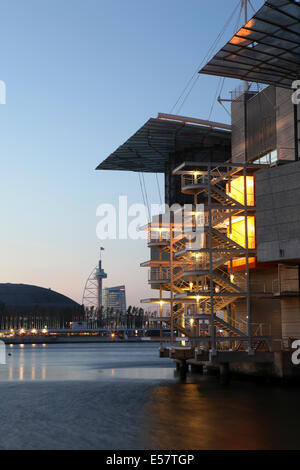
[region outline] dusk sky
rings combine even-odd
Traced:
[[[97,262],[100,246],[104,246],[103,263],[108,276],[105,286],[125,284],[127,289],[127,304],[139,305],[139,299],[151,296],[147,284],[147,269],[138,265],[149,258],[149,251],[144,240],[98,240],[96,236],[96,208],[103,203],[117,204],[119,195],[128,195],[129,203],[142,203],[142,197],[137,173],[95,171],[95,167],[148,120],[159,112],[170,112],[183,89],[203,59],[239,0],[186,0],[110,0],[11,0],[1,5],[0,52],[0,77],[7,85],[7,104],[0,106],[1,134],[0,144],[1,166],[1,261],[0,282],[25,283],[52,288],[81,302],[84,284],[88,275]],[[182,108],[173,111],[207,120],[220,78],[200,76],[192,92]],[[159,200],[155,175],[146,174],[145,179],[149,200],[157,204]],[[215,48],[214,53],[233,35],[239,17],[236,13]],[[211,115],[212,120],[228,122],[229,116],[217,102]],[[226,80],[222,94],[228,99],[228,91],[239,85],[238,81]],[[251,0],[256,10],[263,4],[263,0]],[[159,180],[162,189],[163,181],[161,175]],[[254,13],[250,8],[249,17]]]

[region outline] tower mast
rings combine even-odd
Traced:
[[[105,250],[104,249],[103,247],[100,247],[100,257],[99,261],[98,268],[96,271],[95,278],[97,281],[98,292],[97,293],[97,304],[98,312],[103,304],[102,297],[102,281],[107,278],[107,275],[102,267],[102,265],[101,252]]]

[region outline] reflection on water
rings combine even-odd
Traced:
[[[256,408],[253,403],[245,407],[242,398],[235,403],[233,395],[228,401],[225,390],[219,390],[217,397],[213,389],[218,388],[218,383],[200,385],[188,384],[183,387],[179,385],[168,387],[160,386],[155,389],[149,407],[149,416],[151,416],[151,447],[160,449],[163,441],[163,448],[178,449],[226,449],[230,448],[245,449],[266,448],[267,444],[265,437],[265,431],[261,426],[264,420],[264,415],[259,413],[264,411]],[[171,422],[173,431],[169,429]]]
[[[0,368],[0,380],[19,381],[60,380],[100,380],[104,378],[115,377],[119,379],[143,379],[148,380],[155,379],[160,380],[173,378],[173,367],[170,361],[164,360],[164,367],[161,367],[162,363],[157,354],[157,345],[143,346],[139,345],[81,344],[58,345],[36,344],[26,345],[22,344],[18,345],[10,344],[7,350],[7,365]]]
[[[162,367],[152,368],[141,368],[131,367],[133,368],[128,368],[112,369],[102,370],[101,373],[108,377],[110,376],[115,378],[132,379],[157,380],[164,380],[168,379],[169,380],[174,377],[174,371],[170,367],[160,368]]]
[[[149,404],[149,414],[151,418],[147,428],[152,430],[148,437],[151,441],[151,448],[166,449],[254,449],[300,449],[298,424],[300,419],[299,396],[299,388],[284,388],[233,382],[229,388],[223,388],[216,380],[210,379],[199,384],[173,385],[172,387],[160,386],[155,388]]]
[[[45,355],[40,354],[43,351],[35,351],[36,347],[39,349],[39,345],[34,344],[25,346],[24,344],[17,345],[9,344],[9,355],[7,358],[7,363],[5,367],[0,368],[0,380],[18,381],[31,380],[33,381],[38,380],[46,380],[46,373],[47,363]],[[42,348],[45,345],[41,345]],[[14,351],[10,350],[14,349]]]
[[[13,346],[7,348],[7,364],[0,367],[0,412],[1,420],[0,449],[237,449],[296,449],[300,447],[298,427],[300,417],[298,388],[286,388],[234,382],[228,387],[222,387],[215,377],[197,376],[189,377],[185,383],[174,375],[174,368],[171,360],[158,358],[157,344],[135,344],[37,345]]]

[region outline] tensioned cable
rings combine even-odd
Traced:
[[[249,3],[254,13],[256,13],[256,11],[251,1],[252,0],[248,0]]]
[[[218,97],[221,94],[225,80],[225,77],[219,79],[219,80],[216,91],[211,107],[210,112],[208,117],[208,121],[210,121],[213,111],[214,107]]]
[[[180,106],[177,112],[179,112],[195,85],[200,75],[198,73],[199,69],[201,69],[203,63],[207,61],[208,58],[225,32],[228,26],[232,20],[232,18],[236,11],[240,6],[240,0],[239,0],[233,11],[230,15],[228,19],[215,40],[210,47],[208,51],[192,76],[185,87],[174,105],[170,110],[171,114],[182,98],[183,102]],[[183,100],[183,98],[186,91],[188,93]]]
[[[143,182],[143,186],[145,194],[146,204],[146,206],[148,210],[148,219],[150,222],[151,216],[150,207],[148,198],[147,193],[146,185],[145,182],[144,175],[145,174],[141,173],[141,177]]]
[[[230,118],[231,116],[230,112],[229,112],[221,101],[219,101],[220,104],[224,109],[229,116]]]
[[[198,80],[199,76],[198,72],[204,62],[206,62],[211,53],[214,49],[224,33],[227,28],[229,23],[230,23],[231,19],[239,5],[240,4],[238,4],[228,19],[223,28],[215,40],[212,44],[207,53],[199,65],[189,81],[173,107],[170,112],[172,112],[188,88],[190,84],[196,75],[197,75],[195,82]],[[187,95],[189,95],[192,90],[194,86],[194,83],[193,83],[190,90]],[[186,100],[187,96],[184,100],[185,102]],[[182,106],[183,105],[181,105],[180,110]]]
[[[212,103],[212,104],[208,120],[212,119],[211,118],[212,113],[217,100],[218,96],[221,96],[225,81],[226,77],[221,77],[216,91],[216,94]],[[243,1],[241,0],[240,3],[240,8],[238,16],[237,21],[234,27],[234,33],[237,29],[238,30],[240,24],[242,12],[243,12]],[[219,101],[219,102],[225,110],[228,115],[230,116],[230,114],[223,103]],[[219,85],[221,85],[220,87],[220,91],[218,92]]]
[[[140,187],[142,195],[143,203],[146,208],[147,208],[146,201],[143,189],[142,181],[141,177],[141,173],[138,173],[140,185]],[[149,208],[148,210],[148,222],[149,220]]]
[[[160,203],[162,206],[162,197],[160,187],[157,173],[155,173],[158,190]]]
[[[242,8],[241,4],[241,0],[239,0],[238,3],[233,10],[228,19],[219,33],[217,37],[212,44],[206,54],[183,90],[179,97],[170,111],[172,113],[175,108],[182,98],[184,97],[183,101],[180,106],[177,112],[179,112],[189,96],[195,85],[200,76],[198,73],[199,69],[201,68],[203,63],[207,61],[210,55],[225,32],[233,17],[236,12],[236,10],[240,7],[239,17],[238,22],[239,22],[241,14]],[[143,174],[139,173],[139,178],[141,191],[144,204],[148,209],[148,218],[150,221],[150,211],[145,182]],[[162,198],[157,173],[156,175],[157,184],[161,205],[162,203]],[[211,116],[213,110],[214,102],[211,109],[210,116]],[[224,78],[220,89],[223,90]],[[229,114],[225,106],[221,103],[227,113]],[[183,96],[188,89],[188,91],[185,97]],[[221,80],[219,84],[221,84]]]
[[[219,41],[225,32],[226,29],[231,20],[231,17],[230,17],[225,25],[219,34],[219,35],[216,40],[214,45],[207,54],[206,56],[199,67],[200,69],[204,62],[207,62],[211,52],[212,52]],[[200,74],[198,72],[198,74],[185,98],[184,99],[177,112],[178,113],[179,113],[187,99],[190,95],[198,79],[200,78]],[[240,6],[240,9],[239,16],[237,24],[239,23],[242,11],[243,6],[242,4],[242,0],[239,0],[240,2],[234,10],[231,16],[232,16],[233,16],[238,6]],[[236,30],[238,26],[234,27],[234,31]]]

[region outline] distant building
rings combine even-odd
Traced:
[[[126,292],[124,284],[123,286],[119,286],[106,288],[104,290],[103,300],[103,304],[104,308],[113,308],[114,310],[118,310],[125,313],[126,311]]]
[[[20,284],[0,283],[0,329],[15,328],[23,327],[28,328],[33,327],[40,328],[46,325],[50,328],[62,328],[68,323],[74,321],[80,321],[84,320],[84,311],[81,305],[68,297],[50,289],[32,285]]]

